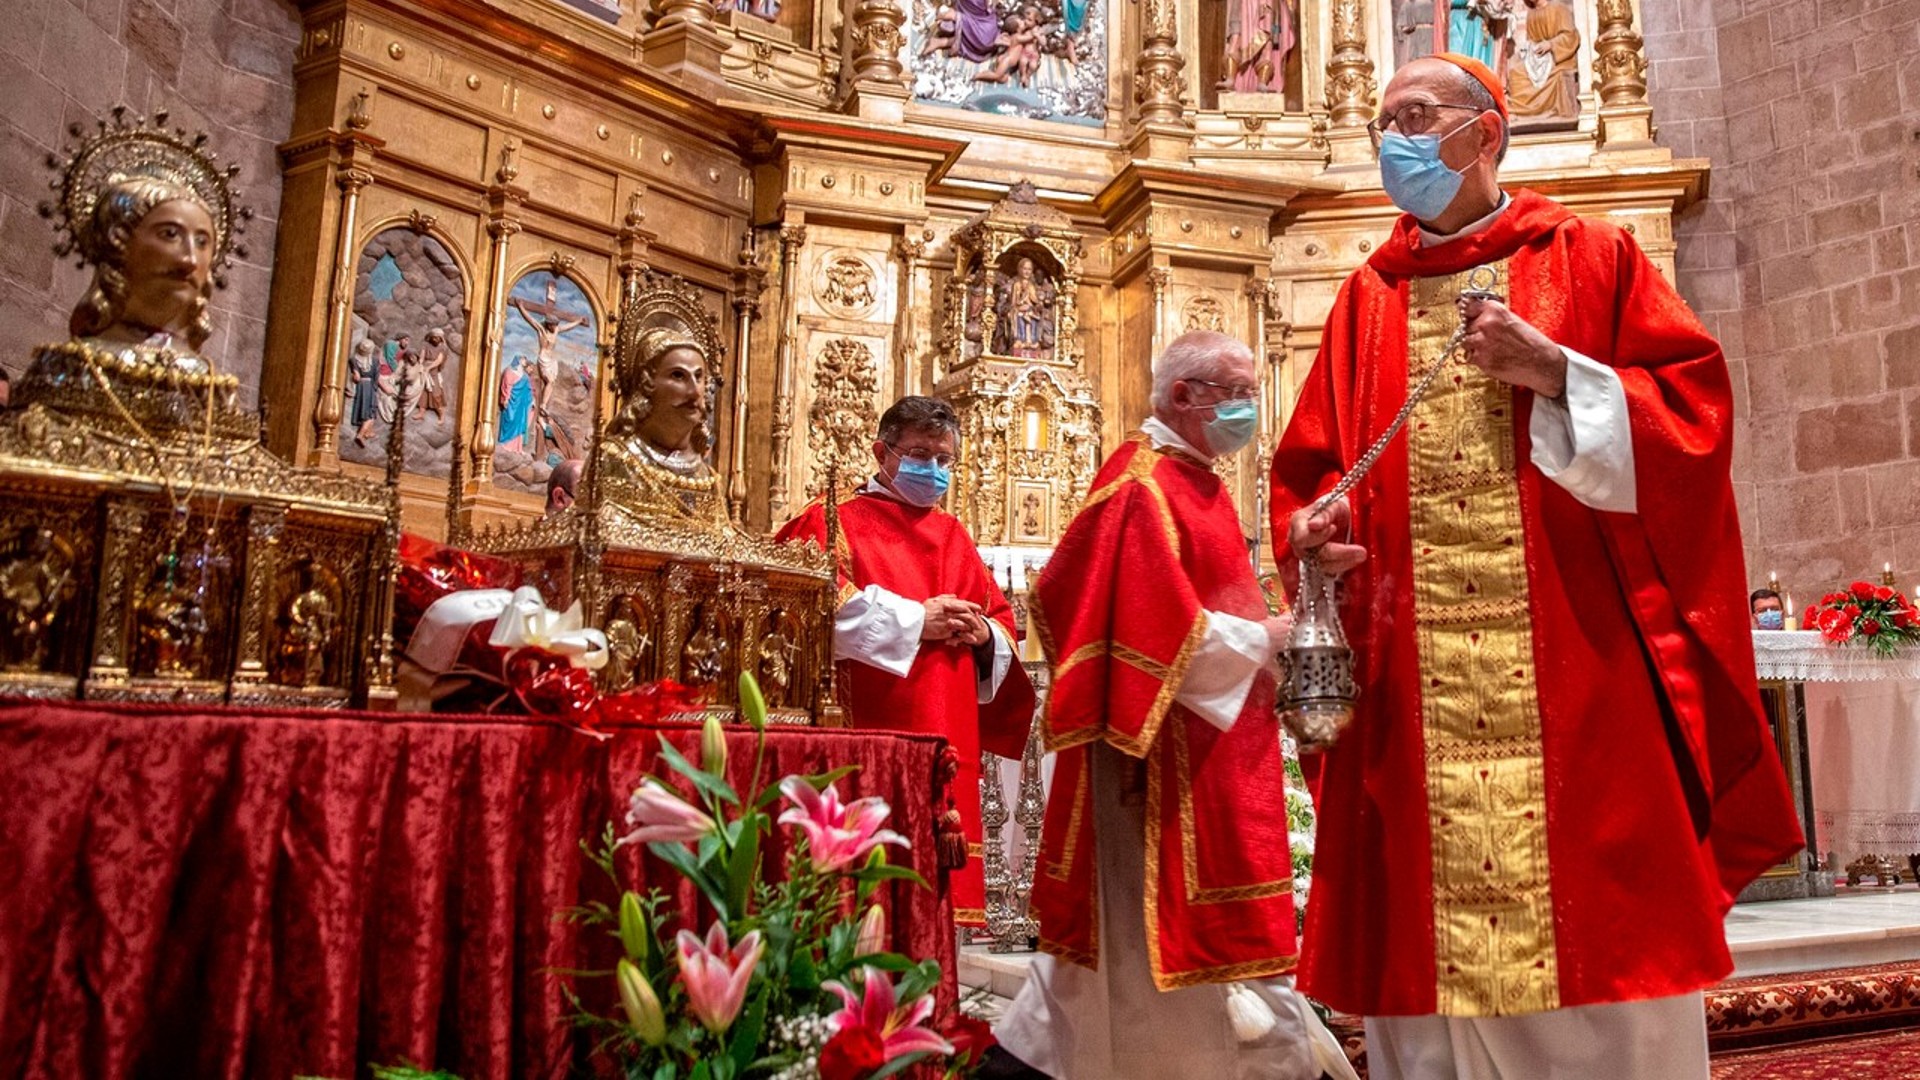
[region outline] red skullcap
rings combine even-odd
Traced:
[[[1462,70],[1486,88],[1492,97],[1503,120],[1510,119],[1504,89],[1493,71],[1480,61],[1470,57],[1450,52],[1434,53],[1433,58],[1451,63]]]

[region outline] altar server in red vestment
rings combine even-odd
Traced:
[[[1032,898],[1044,953],[995,1031],[1006,1051],[1055,1080],[1319,1077],[1305,1005],[1279,977],[1295,966],[1296,930],[1280,736],[1273,706],[1273,659],[1290,622],[1270,615],[1250,562],[1240,516],[1211,462],[1242,448],[1256,431],[1257,372],[1246,344],[1222,334],[1196,330],[1173,341],[1155,367],[1152,416],[1110,456],[1034,588],[1031,620],[1051,664],[1052,681],[1042,719],[1047,748],[1056,756]]]
[[[946,737],[958,754],[959,774],[950,789],[970,855],[950,881],[957,922],[967,925],[984,924],[984,887],[981,873],[980,762],[982,748],[1017,759],[1023,751],[1035,703],[1033,688],[1016,656],[1016,630],[1011,606],[991,578],[963,524],[938,506],[947,489],[960,430],[952,406],[935,398],[908,395],[884,412],[873,448],[877,469],[872,478],[838,506],[841,603],[835,616],[834,647],[849,722],[856,727],[930,732]],[[810,539],[824,547],[827,536],[824,504],[817,499],[777,534],[780,540]]]
[[[1721,919],[1741,887],[1800,847],[1800,832],[1756,694],[1740,536],[1729,478],[1732,399],[1722,351],[1627,233],[1524,190],[1505,195],[1495,182],[1508,127],[1498,81],[1477,61],[1444,55],[1408,63],[1389,84],[1375,128],[1386,192],[1406,214],[1338,295],[1273,468],[1274,529],[1345,576],[1345,625],[1356,650],[1360,700],[1353,725],[1321,760],[1313,901],[1304,936],[1301,989],[1334,1008],[1367,1016],[1369,1064],[1375,1078],[1706,1078],[1707,1050],[1700,991],[1732,970]],[[1464,318],[1464,347],[1348,502],[1316,515],[1309,510],[1385,428]],[[1505,302],[1459,298],[1468,282],[1493,285]]]

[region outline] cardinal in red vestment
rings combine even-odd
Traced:
[[[1506,113],[1494,75],[1470,59],[1442,55],[1407,64],[1391,81],[1374,127],[1387,194],[1407,213],[1339,293],[1273,468],[1273,528],[1344,578],[1346,630],[1355,649],[1360,698],[1353,725],[1320,761],[1314,893],[1303,942],[1302,990],[1337,1009],[1366,1015],[1375,1077],[1707,1077],[1701,989],[1732,970],[1721,919],[1741,887],[1800,848],[1800,830],[1759,703],[1744,610],[1745,567],[1729,475],[1732,399],[1723,353],[1628,233],[1524,190],[1503,194],[1494,177],[1506,145]],[[1435,365],[1447,365],[1350,499],[1316,512],[1315,504],[1357,461]],[[1505,299],[1460,297],[1479,288]]]
[[[844,707],[853,727],[931,732],[945,737],[958,755],[958,775],[948,788],[966,848],[965,863],[949,878],[957,922],[984,925],[984,889],[981,871],[980,770],[982,748],[1016,760],[1023,752],[1035,704],[1033,688],[1017,657],[1013,609],[989,574],[963,524],[937,505],[948,486],[959,425],[951,406],[938,399],[908,395],[883,414],[874,448],[878,469],[870,481],[837,506],[840,603],[835,616],[834,646]],[[825,547],[828,534],[824,502],[816,500],[777,534],[780,540],[807,539]]]
[[[1271,613],[1253,570],[1241,518],[1211,462],[1242,448],[1257,430],[1257,372],[1245,343],[1222,334],[1196,330],[1174,341],[1155,365],[1154,414],[1107,459],[1034,589],[1031,617],[1053,672],[1042,723],[1046,746],[1056,757],[1031,900],[1044,952],[995,1031],[1007,1051],[1055,1080],[1192,1076],[1317,1078],[1322,1071],[1307,1033],[1318,1024],[1279,976],[1294,968],[1296,929],[1280,733],[1273,707],[1273,658],[1290,622]]]

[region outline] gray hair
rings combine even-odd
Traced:
[[[1181,335],[1166,347],[1155,366],[1151,398],[1151,406],[1157,414],[1170,406],[1172,386],[1176,381],[1193,379],[1218,380],[1224,375],[1229,364],[1235,361],[1253,362],[1252,350],[1243,342],[1226,334],[1207,330],[1193,330]]]

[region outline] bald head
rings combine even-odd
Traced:
[[[584,462],[580,459],[568,459],[555,466],[550,475],[547,486],[546,512],[551,514],[574,504],[578,483]]]

